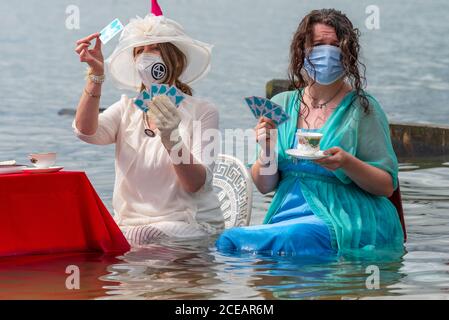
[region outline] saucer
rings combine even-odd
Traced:
[[[40,168],[24,168],[23,167],[22,172],[27,173],[48,173],[57,172],[63,169],[65,167],[59,166],[58,167]]]
[[[321,150],[313,154],[305,154],[300,151],[302,150],[296,149],[290,149],[285,152],[289,155],[298,159],[307,160],[315,160],[322,159],[328,157],[330,156],[328,155],[324,155],[324,152]]]
[[[24,171],[22,170],[26,168],[26,166],[25,166],[0,166],[0,175],[6,174],[21,173]]]
[[[10,166],[14,166],[16,165],[16,161],[14,160],[10,160],[6,161],[0,161],[0,167],[5,166],[9,167]]]

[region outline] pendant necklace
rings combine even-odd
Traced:
[[[143,116],[144,125],[145,129],[144,132],[148,137],[153,138],[157,135],[156,134],[153,130],[149,128],[148,123],[148,118],[146,113],[144,111]]]
[[[327,104],[328,104],[340,93],[344,86],[345,82],[343,82],[339,89],[336,92],[329,100],[323,103],[318,104],[314,105],[312,103],[312,108],[315,109],[320,109],[327,108]],[[307,91],[307,94],[312,101],[313,99],[313,98]]]

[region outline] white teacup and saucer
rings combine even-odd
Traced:
[[[57,154],[53,152],[50,153],[33,153],[28,156],[29,160],[35,167],[33,168],[31,167],[23,169],[23,172],[32,173],[45,173],[58,172],[64,168],[60,166],[54,166],[57,158]]]
[[[22,165],[18,165],[15,160],[9,160],[7,161],[0,161],[0,175],[6,174],[21,173],[24,168],[26,168],[26,166]]]
[[[296,134],[298,142],[296,149],[290,149],[286,151],[287,154],[295,158],[305,160],[316,160],[328,157],[320,148],[320,143],[323,137],[323,134],[316,132],[308,132],[298,131]]]

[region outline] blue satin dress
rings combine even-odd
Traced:
[[[314,214],[303,196],[299,183],[296,183],[286,196],[280,208],[268,224],[230,229],[225,231],[217,240],[216,245],[219,251],[226,252],[231,252],[235,251],[281,255],[319,255],[336,253],[331,244],[330,231],[324,222]],[[290,170],[295,171],[301,171],[320,175],[331,176],[335,176],[332,172],[318,165],[311,161],[292,159],[290,163],[284,169],[281,175]],[[297,139],[294,140],[293,148],[297,146]]]

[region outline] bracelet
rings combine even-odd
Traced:
[[[98,76],[91,74],[88,75],[89,80],[96,84],[100,84],[104,83],[105,79],[105,75]]]
[[[91,68],[88,68],[87,73],[87,79],[88,79],[94,83],[96,84],[100,84],[104,83],[105,79],[105,75],[94,75]]]
[[[84,89],[84,91],[89,97],[94,98],[99,98],[101,97],[101,93],[100,95],[95,95],[92,93],[88,91],[86,90],[88,89]]]

